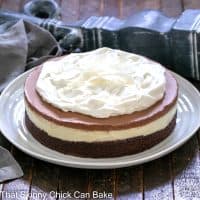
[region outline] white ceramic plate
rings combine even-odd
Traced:
[[[187,141],[198,129],[200,125],[200,93],[188,81],[176,74],[174,74],[178,82],[180,89],[179,88],[178,108],[177,123],[173,133],[162,142],[152,148],[141,153],[135,154],[133,155],[120,157],[99,159],[83,158],[62,154],[45,147],[34,139],[27,129],[24,123],[24,113],[25,109],[23,97],[24,88],[23,88],[25,80],[30,71],[28,71],[20,76],[10,83],[8,87],[5,89],[0,97],[0,128],[4,136],[14,145],[26,153],[36,158],[60,165],[81,168],[93,168],[97,169],[102,168],[116,168],[140,164],[156,159],[167,154],[168,153],[173,151]]]

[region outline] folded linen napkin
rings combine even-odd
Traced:
[[[4,23],[1,25],[0,30],[1,30],[0,37],[0,91],[12,80],[27,69],[39,64],[51,57],[61,55],[62,53],[61,49],[56,41],[52,35],[47,31],[43,29],[36,25],[21,20],[7,29],[3,33],[1,27],[5,27]]]
[[[41,63],[47,59],[51,57],[58,56],[62,54],[61,49],[56,41],[52,35],[47,31],[31,23],[20,20],[20,21],[13,23],[8,23],[6,22],[0,25],[0,93],[3,89],[8,83],[26,70]],[[14,179],[22,176],[23,172],[19,165],[15,160],[10,152],[0,146],[0,183],[7,180]]]
[[[13,179],[19,178],[19,177],[23,176],[23,172],[20,166],[19,165],[10,153],[9,151],[1,147],[0,148],[0,155],[1,153],[0,162],[0,183],[1,183],[8,180]]]

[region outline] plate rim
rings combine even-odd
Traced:
[[[129,157],[127,156],[118,157],[112,158],[84,158],[76,156],[67,155],[67,156],[74,157],[78,159],[87,159],[87,162],[71,160],[55,159],[54,157],[50,157],[47,155],[43,155],[38,152],[34,152],[29,149],[25,148],[24,146],[13,139],[9,137],[9,134],[7,135],[3,124],[1,116],[0,119],[0,130],[2,135],[12,144],[20,150],[29,155],[37,159],[38,159],[51,163],[63,166],[78,168],[95,169],[109,169],[127,167],[141,164],[155,160],[168,154],[175,150],[181,146],[185,143],[197,132],[200,127],[200,116],[199,119],[199,123],[194,127],[192,127],[190,134],[188,134],[179,142],[172,145],[167,148],[163,149],[162,150],[161,152],[157,152],[153,154],[149,155],[145,158],[139,158],[135,160],[131,160],[131,159],[123,161],[119,161],[115,163],[113,163],[108,160],[113,159],[118,159],[124,157]],[[16,82],[20,81],[22,78],[25,83],[25,80],[29,73],[35,69],[33,68],[23,73],[10,82],[7,86],[2,92],[0,96],[0,111],[1,109],[1,102],[5,95],[9,90],[12,85]],[[186,79],[179,75],[174,72],[171,71],[172,74],[179,79],[188,85],[188,87],[191,87],[194,93],[198,94],[198,95],[200,99],[200,93],[196,87]],[[95,160],[102,160],[100,159],[107,160],[109,161],[106,163],[95,163]],[[92,160],[93,162],[89,161],[88,163],[88,159]],[[147,151],[150,149],[146,150]]]

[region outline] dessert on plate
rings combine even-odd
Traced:
[[[42,144],[54,150],[67,154],[82,157],[90,157],[97,158],[123,156],[141,152],[157,144],[167,137],[172,131],[175,126],[176,122],[178,87],[175,79],[169,71],[159,64],[142,56],[118,50],[106,48],[101,48],[90,52],[80,53],[75,53],[47,61],[33,70],[26,79],[24,95],[25,97],[25,122],[28,129],[33,136]]]

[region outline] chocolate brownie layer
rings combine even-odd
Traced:
[[[43,131],[39,129],[32,123],[27,114],[25,114],[25,122],[28,129],[33,136],[35,138],[41,143],[46,146],[52,149],[62,153],[76,156],[85,157],[102,158],[111,157],[115,157],[134,154],[148,149],[157,144],[166,138],[171,133],[175,126],[176,122],[176,114],[173,119],[165,129],[159,131],[147,136],[140,136],[124,140],[120,140],[88,143],[86,142],[73,142],[65,141],[55,138],[49,136]]]

